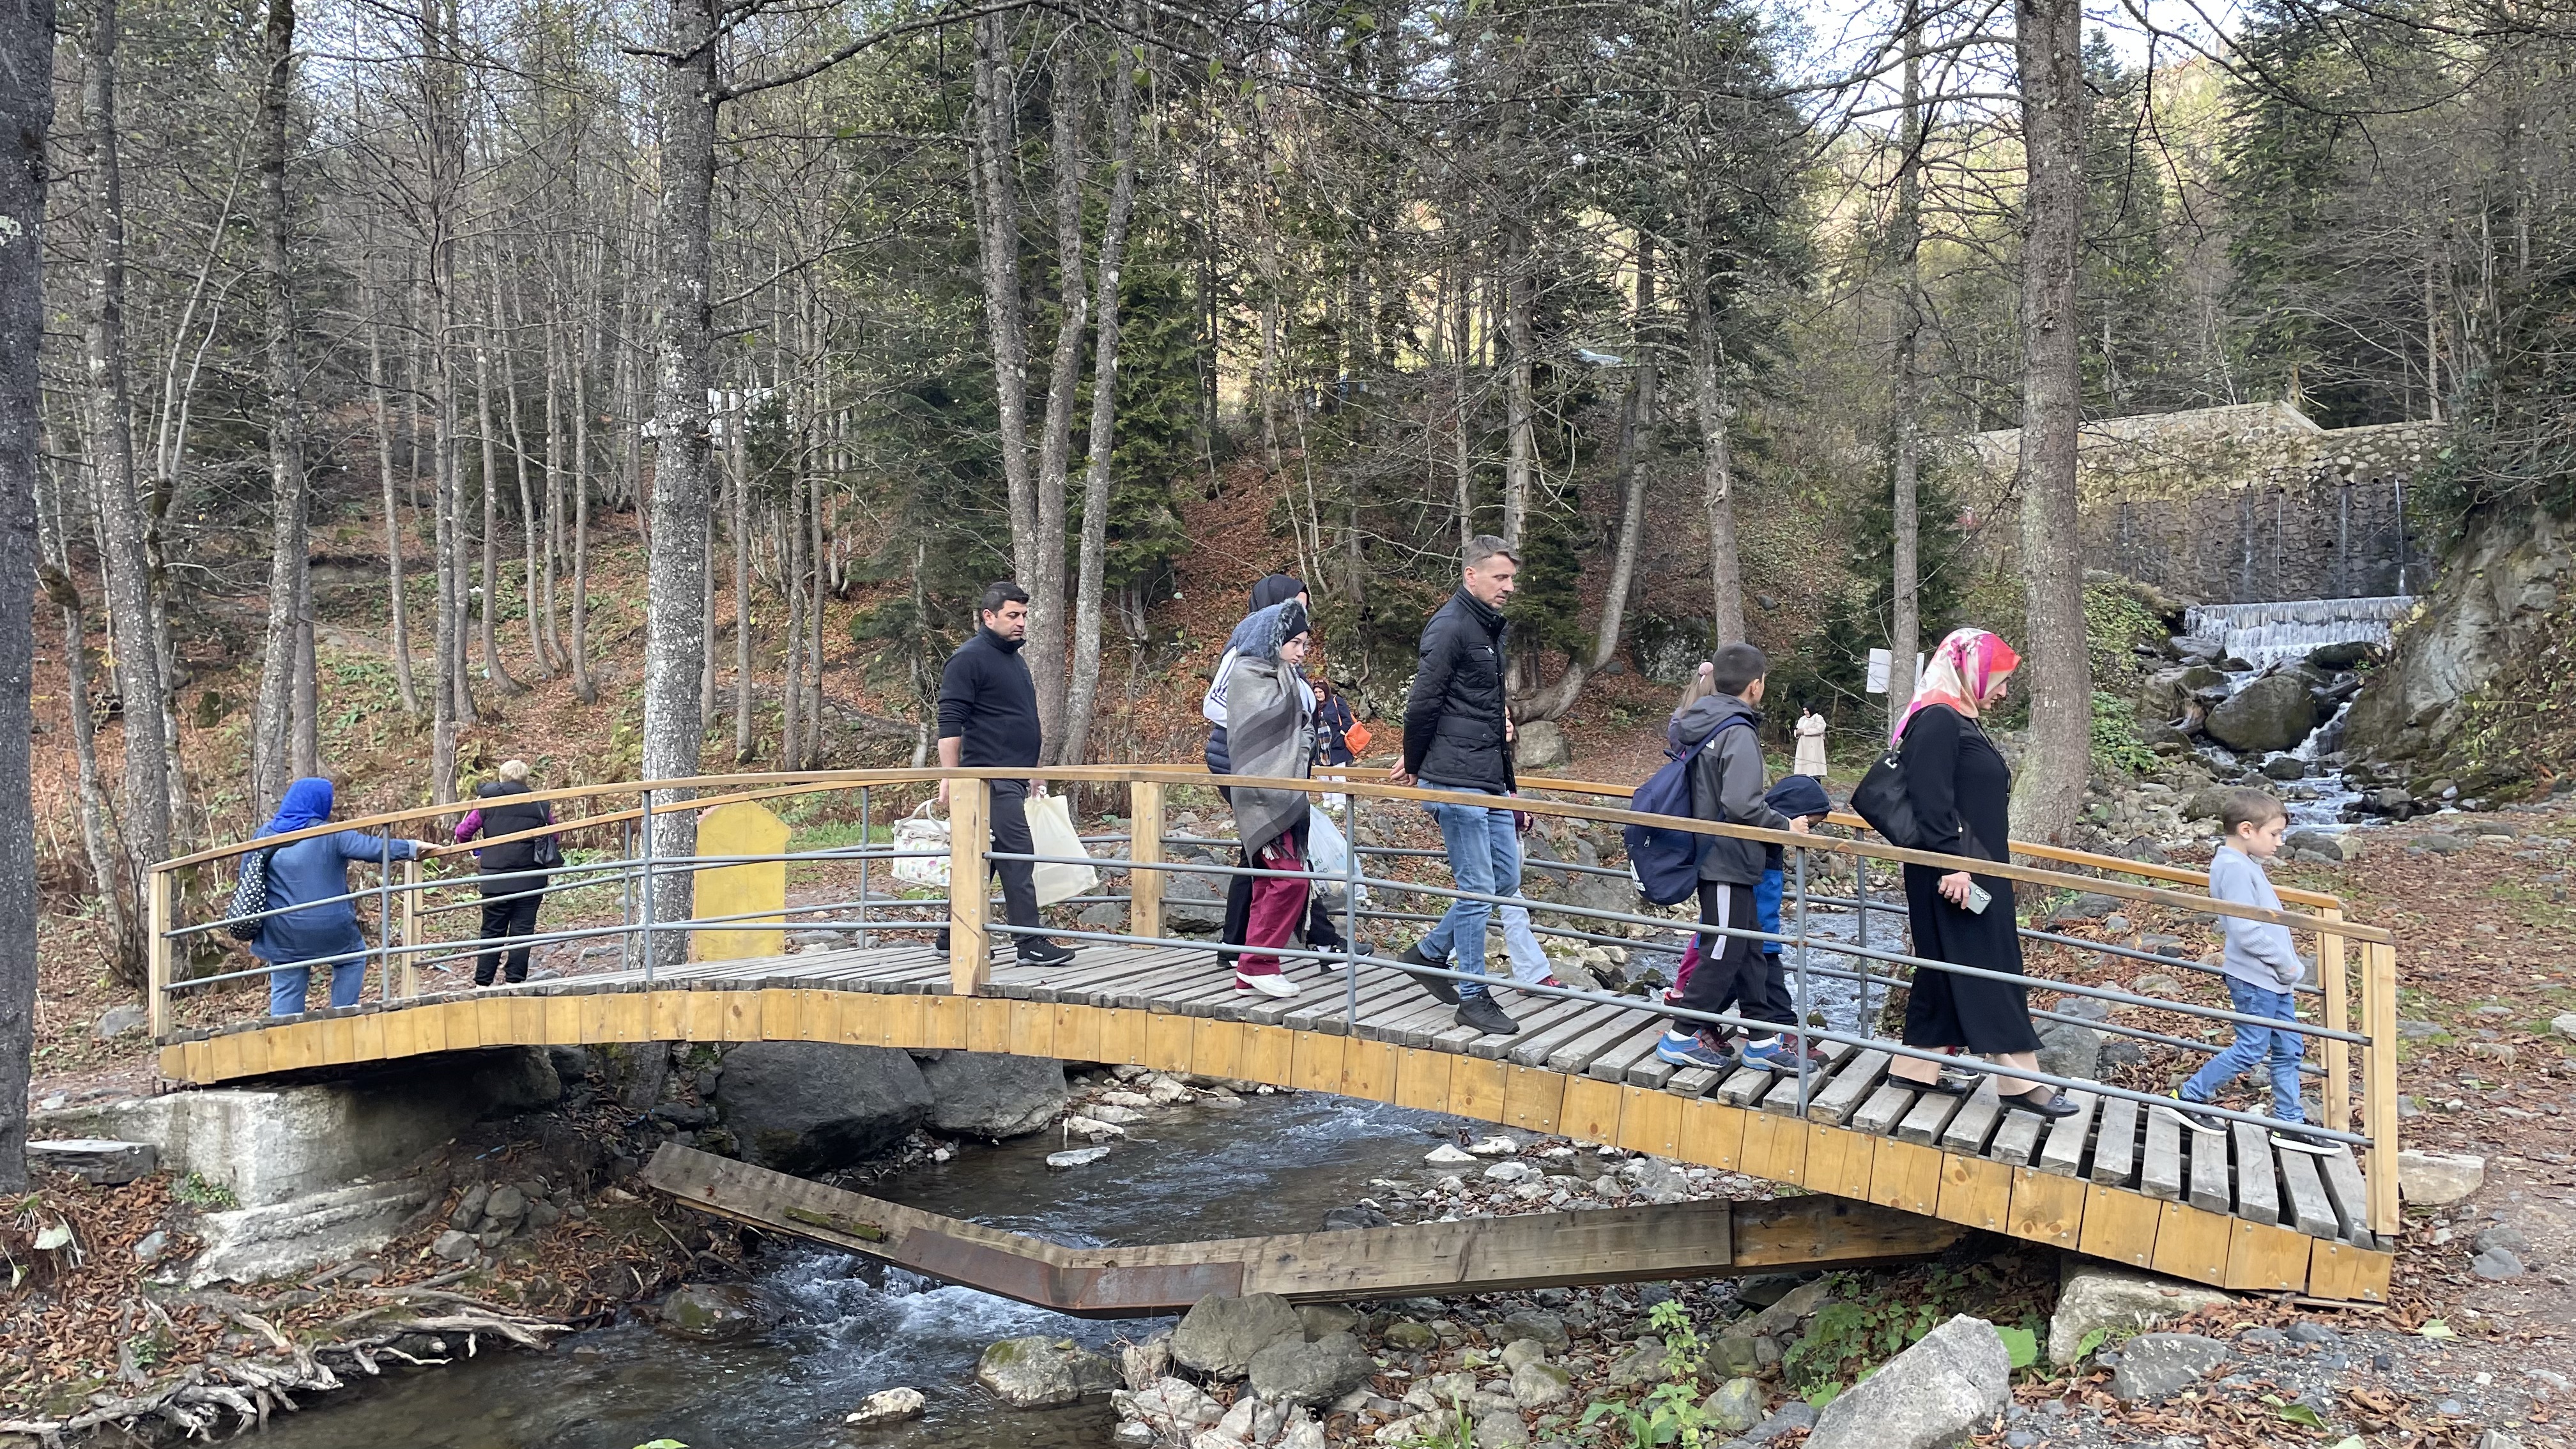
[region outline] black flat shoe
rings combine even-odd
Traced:
[[[2080,1109],[2061,1093],[2045,1087],[2037,1087],[2026,1093],[2005,1096],[2000,1099],[2005,1106],[2055,1120],[2075,1115]],[[2047,1094],[2044,1099],[2037,1099],[2042,1092]]]
[[[1893,1075],[1888,1080],[1902,1087],[1949,1096],[1961,1097],[1973,1094],[1979,1079],[1942,1073],[1929,1082]]]

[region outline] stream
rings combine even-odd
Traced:
[[[1007,1411],[972,1381],[982,1348],[1000,1338],[1039,1334],[1073,1338],[1097,1350],[1168,1327],[1169,1320],[1083,1321],[887,1268],[864,1258],[774,1239],[752,1281],[777,1309],[777,1323],[758,1337],[714,1344],[679,1338],[630,1322],[569,1337],[548,1355],[502,1350],[439,1369],[397,1370],[349,1395],[276,1420],[256,1442],[269,1449],[625,1449],[666,1437],[699,1449],[814,1449],[877,1444],[908,1449],[1106,1449],[1115,1422],[1105,1400],[1054,1411]],[[1327,1211],[1367,1195],[1369,1178],[1412,1175],[1455,1119],[1316,1093],[1246,1098],[1241,1108],[1187,1107],[1151,1121],[1100,1165],[1051,1174],[1042,1159],[1060,1146],[1052,1132],[959,1155],[870,1185],[868,1192],[889,1200],[1080,1246],[1314,1231]],[[842,1417],[870,1392],[906,1384],[925,1393],[925,1417],[866,1432],[841,1428]]]

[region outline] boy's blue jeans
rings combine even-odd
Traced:
[[[1457,889],[1497,896],[1518,896],[1523,868],[1512,809],[1428,803],[1425,807],[1439,825]],[[1487,923],[1496,908],[1482,900],[1456,900],[1417,945],[1422,955],[1435,961],[1454,957],[1451,970],[1483,975]],[[1517,904],[1499,908],[1514,978],[1534,982],[1552,973],[1532,930],[1528,910]],[[1418,782],[1424,789],[1460,789],[1426,779]],[[1481,988],[1458,982],[1463,993],[1473,994]]]
[[[2237,1077],[2268,1061],[2273,1087],[2273,1117],[2288,1123],[2303,1123],[2300,1071],[2306,1038],[2295,1031],[2237,1023],[2233,1043],[2205,1064],[2179,1091],[2184,1100],[2208,1103],[2217,1091]],[[2242,1015],[2266,1017],[2282,1021],[2294,1021],[2294,1000],[2292,992],[2268,990],[2232,976],[2226,978],[2233,1010]]]

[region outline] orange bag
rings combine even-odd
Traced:
[[[1373,736],[1364,724],[1355,720],[1343,736],[1345,745],[1355,758],[1363,754],[1371,743]]]

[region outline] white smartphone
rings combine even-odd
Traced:
[[[1982,914],[1991,903],[1992,896],[1986,889],[1972,881],[1965,902],[1965,909],[1972,913]]]

